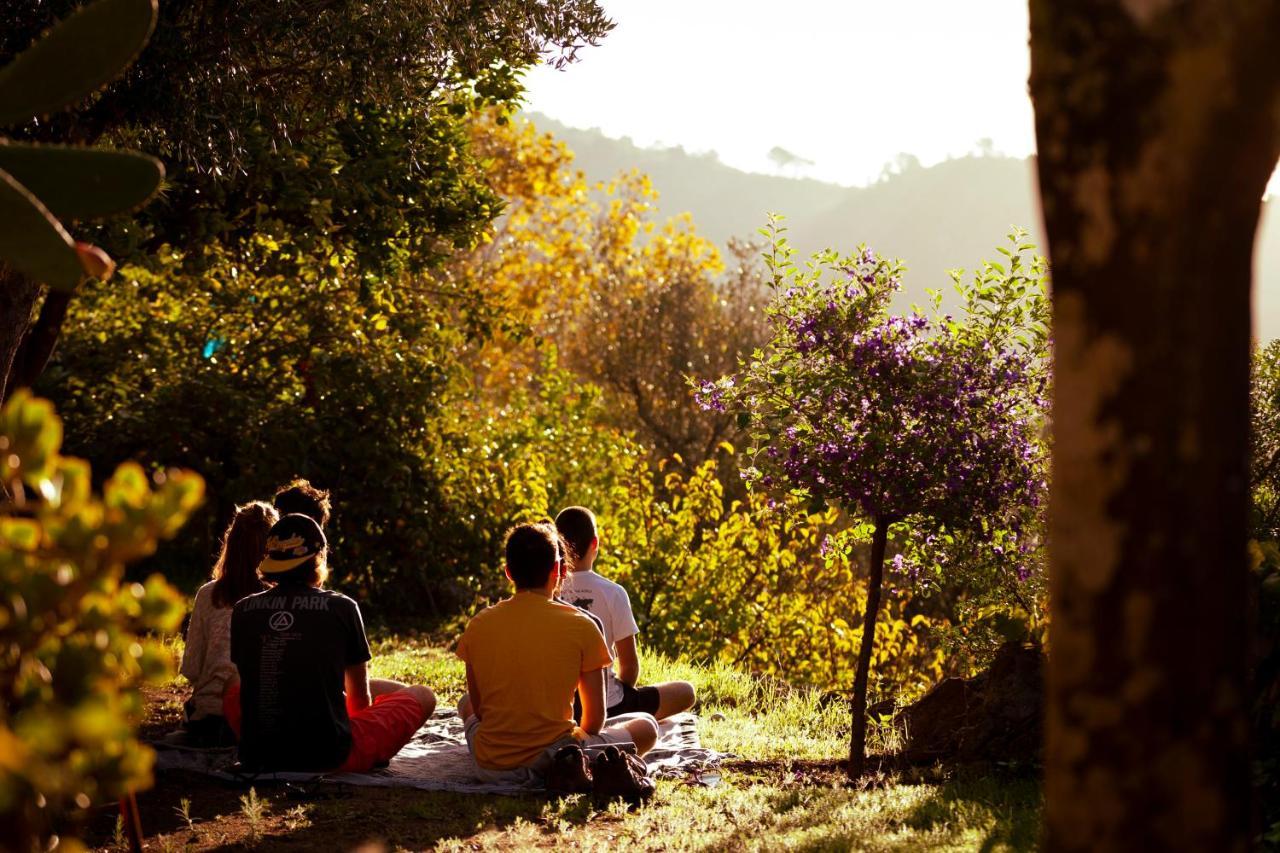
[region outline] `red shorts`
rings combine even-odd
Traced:
[[[347,759],[339,769],[344,772],[364,772],[379,764],[387,763],[408,742],[427,719],[420,704],[409,692],[403,690],[375,697],[371,705],[351,715],[352,747]]]
[[[422,707],[412,695],[404,690],[375,697],[371,705],[349,714],[352,734],[352,746],[345,762],[337,769],[342,772],[365,772],[377,765],[386,763],[407,743],[426,720]],[[238,739],[241,727],[240,691],[238,682],[227,689],[223,696],[224,715]]]

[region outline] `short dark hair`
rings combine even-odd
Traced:
[[[558,544],[559,537],[554,526],[546,523],[528,523],[515,526],[508,531],[504,545],[507,568],[517,590],[542,588],[546,586],[560,556]]]
[[[274,505],[282,516],[297,513],[310,517],[322,528],[326,526],[330,517],[331,504],[329,491],[317,488],[304,478],[296,478],[277,490],[274,496]]]
[[[572,506],[562,510],[555,519],[555,526],[571,550],[570,558],[574,560],[581,558],[586,552],[592,542],[598,535],[596,519],[591,510],[581,506]]]

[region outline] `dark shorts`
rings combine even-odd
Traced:
[[[623,683],[623,697],[618,703],[608,708],[608,716],[613,717],[621,714],[641,712],[656,715],[660,705],[660,695],[657,687],[649,686],[637,688]]]

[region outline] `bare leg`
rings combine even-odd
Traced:
[[[638,754],[643,755],[653,748],[657,741],[659,734],[658,724],[654,717],[648,714],[639,713],[621,715],[611,720],[610,725],[603,730],[612,734],[626,737],[635,744]]]
[[[369,680],[370,693],[372,698],[402,690],[408,687],[409,685],[394,680],[373,678]]]
[[[431,689],[424,686],[415,685],[403,688],[418,701],[425,719],[430,717],[435,709],[437,701],[434,693]]]
[[[658,720],[662,720],[692,708],[696,700],[696,694],[692,684],[682,681],[677,681],[655,685],[659,692],[659,708],[655,715]]]
[[[459,717],[464,721],[468,719],[473,713],[473,707],[468,693],[464,693],[458,703],[457,710]]]

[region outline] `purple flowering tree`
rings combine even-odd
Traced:
[[[853,693],[849,777],[859,778],[864,770],[867,688],[883,582],[886,548],[891,535],[909,536],[940,530],[978,538],[998,531],[1005,539],[1040,502],[1045,488],[1040,433],[1045,389],[1044,319],[1025,297],[1036,276],[1022,265],[1022,251],[1006,252],[1012,268],[961,291],[967,305],[963,322],[941,314],[936,294],[932,311],[893,315],[889,308],[903,268],[863,247],[849,258],[821,252],[802,268],[796,266],[776,217],[763,232],[773,247],[765,255],[775,294],[769,310],[771,338],[734,376],[702,383],[697,392],[702,406],[734,412],[753,440],[742,475],[752,486],[788,492],[818,503],[834,502],[871,529],[869,579]]]

